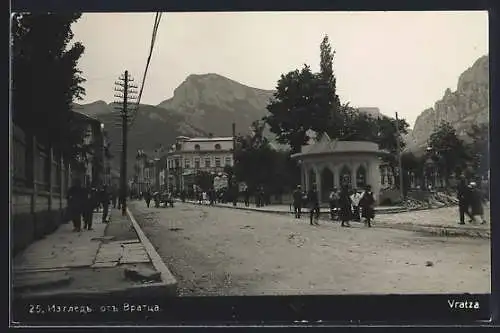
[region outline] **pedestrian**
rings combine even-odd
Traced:
[[[458,205],[459,211],[459,217],[460,221],[459,224],[465,224],[465,215],[469,216],[469,222],[472,222],[473,218],[470,211],[471,203],[471,188],[468,187],[467,182],[464,176],[461,176],[457,188]]]
[[[90,188],[86,188],[85,191],[85,199],[83,207],[83,211],[84,229],[89,230],[93,230],[92,227],[93,213],[96,208],[97,204],[96,203],[96,198],[94,189]]]
[[[151,197],[151,193],[148,191],[147,190],[144,194],[144,198],[148,209],[149,207],[150,209]]]
[[[117,200],[118,194],[117,196],[117,191],[116,187],[113,187],[112,190],[111,197],[113,208],[116,208],[117,204]]]
[[[341,226],[344,227],[350,227],[350,226],[349,222],[352,216],[352,209],[351,211],[352,204],[349,193],[348,187],[345,184],[341,189],[339,196],[338,207],[339,205],[339,217],[341,221]]]
[[[471,214],[473,218],[473,221],[477,221],[477,217],[478,215],[481,221],[481,224],[485,224],[487,223],[484,217],[484,212],[483,203],[484,197],[480,190],[475,182],[471,182],[470,184],[471,192]]]
[[[239,189],[237,184],[236,183],[233,185],[232,194],[232,203],[234,207],[236,207],[238,202]]]
[[[313,184],[307,196],[308,197],[308,201],[310,208],[310,225],[319,225],[319,220],[320,210],[318,193],[316,189],[316,185],[314,184]]]
[[[250,194],[247,186],[244,191],[244,201],[245,207],[249,207],[250,203]]]
[[[108,216],[109,212],[110,196],[110,194],[107,186],[105,185],[104,185],[101,192],[101,201],[103,209],[102,223],[106,223],[109,222]]]
[[[365,225],[369,227],[371,227],[371,222],[372,220],[375,216],[375,208],[374,210],[375,200],[374,195],[371,189],[371,185],[367,185],[364,192],[363,193],[359,202],[359,205],[361,208],[362,217],[365,219]]]
[[[330,217],[332,221],[335,220],[336,217],[338,217],[337,211],[339,207],[338,205],[339,199],[339,195],[337,190],[338,189],[334,187],[330,193],[329,196],[329,203],[330,213]]]
[[[359,190],[354,190],[353,193],[350,198],[352,203],[352,210],[353,216],[352,220],[358,222],[362,221],[361,220],[360,215],[360,211],[359,204],[362,194]]]
[[[69,216],[73,223],[74,228],[73,231],[76,232],[80,232],[81,228],[82,208],[85,201],[85,193],[83,188],[82,188],[80,180],[76,179],[73,186],[68,189],[67,198],[68,205],[67,207]]]
[[[301,219],[302,201],[303,194],[301,188],[301,187],[302,186],[298,185],[297,186],[293,193],[293,205],[295,217],[297,219]]]

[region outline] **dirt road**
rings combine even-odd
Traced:
[[[285,216],[187,204],[178,204],[173,208],[148,209],[143,202],[131,202],[130,207],[136,219],[178,281],[180,295],[240,295],[349,294],[426,293],[490,293],[490,240],[424,236],[414,232],[375,227],[370,229],[355,225],[351,228],[342,228],[337,224],[328,222],[313,228],[304,220],[296,220]]]

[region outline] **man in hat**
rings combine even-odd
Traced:
[[[297,185],[297,186],[293,193],[293,204],[295,216],[295,218],[300,219],[301,215],[302,203],[303,193],[300,185]]]
[[[458,202],[460,224],[465,224],[465,215],[468,215],[471,221],[473,220],[473,216],[471,215],[470,210],[471,188],[467,184],[467,182],[464,176],[461,176],[457,188],[457,193],[459,204]]]
[[[318,223],[320,213],[320,209],[318,192],[316,186],[316,184],[313,184],[310,190],[307,195],[307,199],[310,206],[310,225],[319,225],[319,221]]]

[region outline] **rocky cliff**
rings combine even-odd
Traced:
[[[478,59],[473,65],[459,76],[456,92],[448,88],[445,92],[443,98],[435,103],[434,107],[423,111],[417,118],[413,129],[406,138],[408,149],[414,151],[419,151],[426,147],[427,141],[434,130],[438,126],[444,121],[449,122],[457,131],[460,136],[464,137],[472,124],[480,124],[489,122],[489,59],[487,55]]]

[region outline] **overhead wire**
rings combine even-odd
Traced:
[[[146,63],[145,69],[143,75],[141,86],[137,99],[136,106],[133,111],[131,120],[129,126],[132,126],[137,117],[144,88],[147,75],[151,60],[156,40],[158,28],[161,21],[162,13],[158,11],[155,15],[155,17],[151,39],[148,57]]]

